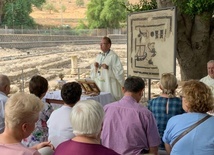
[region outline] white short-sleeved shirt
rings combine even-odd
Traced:
[[[52,113],[47,123],[49,136],[48,135],[48,140],[53,144],[55,148],[61,143],[74,137],[72,126],[70,122],[70,115],[72,108],[68,106],[64,105],[63,106],[56,110],[52,112]]]

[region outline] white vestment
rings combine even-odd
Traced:
[[[117,100],[121,99],[123,95],[122,92],[122,88],[124,85],[124,79],[125,81],[124,75],[124,71],[123,66],[118,56],[114,51],[110,50],[109,52],[104,54],[104,53],[97,55],[97,56],[95,60],[99,65],[106,64],[108,67],[108,69],[104,69],[101,67],[100,69],[96,69],[94,65],[95,64],[92,64],[91,69],[91,79],[94,80],[102,92],[109,92],[114,96],[115,100]]]
[[[199,80],[204,83],[208,86],[209,86],[212,92],[212,93],[214,97],[214,79],[212,78],[208,75],[207,76]]]

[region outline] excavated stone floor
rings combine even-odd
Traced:
[[[16,49],[10,49],[0,48],[0,73],[5,74],[9,76],[12,84],[11,87],[11,93],[14,93],[18,91],[28,91],[28,82],[31,77],[36,74],[40,74],[49,80],[49,90],[55,90],[59,88],[57,84],[59,79],[58,75],[61,73],[65,75],[64,80],[67,81],[73,81],[79,78],[85,78],[89,77],[90,67],[94,60],[97,54],[101,52],[98,44],[93,45],[64,45],[52,47],[48,47],[27,49],[20,50]],[[111,49],[115,51],[120,57],[122,63],[126,72],[127,69],[127,44],[113,44]],[[160,92],[157,80],[152,80],[151,91],[151,96],[157,96]],[[77,69],[73,69],[76,74],[71,74],[71,56],[77,56]],[[144,103],[148,98],[148,86],[145,90],[145,95],[142,99]],[[180,80],[180,76],[179,65],[176,70],[178,80]]]

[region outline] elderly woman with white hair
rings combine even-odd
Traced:
[[[62,143],[57,147],[55,151],[55,155],[101,155],[99,154],[106,155],[117,155],[119,154],[110,149],[105,147],[100,144],[100,137],[104,115],[104,111],[103,108],[100,103],[97,102],[93,100],[85,100],[77,103],[73,108],[71,112],[70,118],[73,129],[73,133],[77,136],[72,139]]]
[[[51,142],[44,142],[37,145],[31,148],[24,147],[21,143],[22,139],[28,137],[33,131],[35,127],[35,123],[36,123],[39,117],[39,113],[42,109],[43,108],[43,104],[39,98],[32,94],[20,93],[16,93],[9,98],[6,104],[5,111],[5,128],[4,132],[0,135],[0,149],[1,155],[12,155],[10,154],[19,155],[39,155],[41,154],[37,151],[40,149],[46,146],[48,146],[52,147],[50,143]]]

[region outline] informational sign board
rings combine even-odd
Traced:
[[[171,7],[169,8],[161,9],[143,12],[133,13],[128,16],[128,53],[127,57],[128,61],[128,75],[132,75],[139,76],[143,78],[152,79],[159,79],[162,73],[174,73],[175,75],[176,69],[176,59],[175,55],[176,45],[176,32],[177,34],[176,25],[176,7]]]

